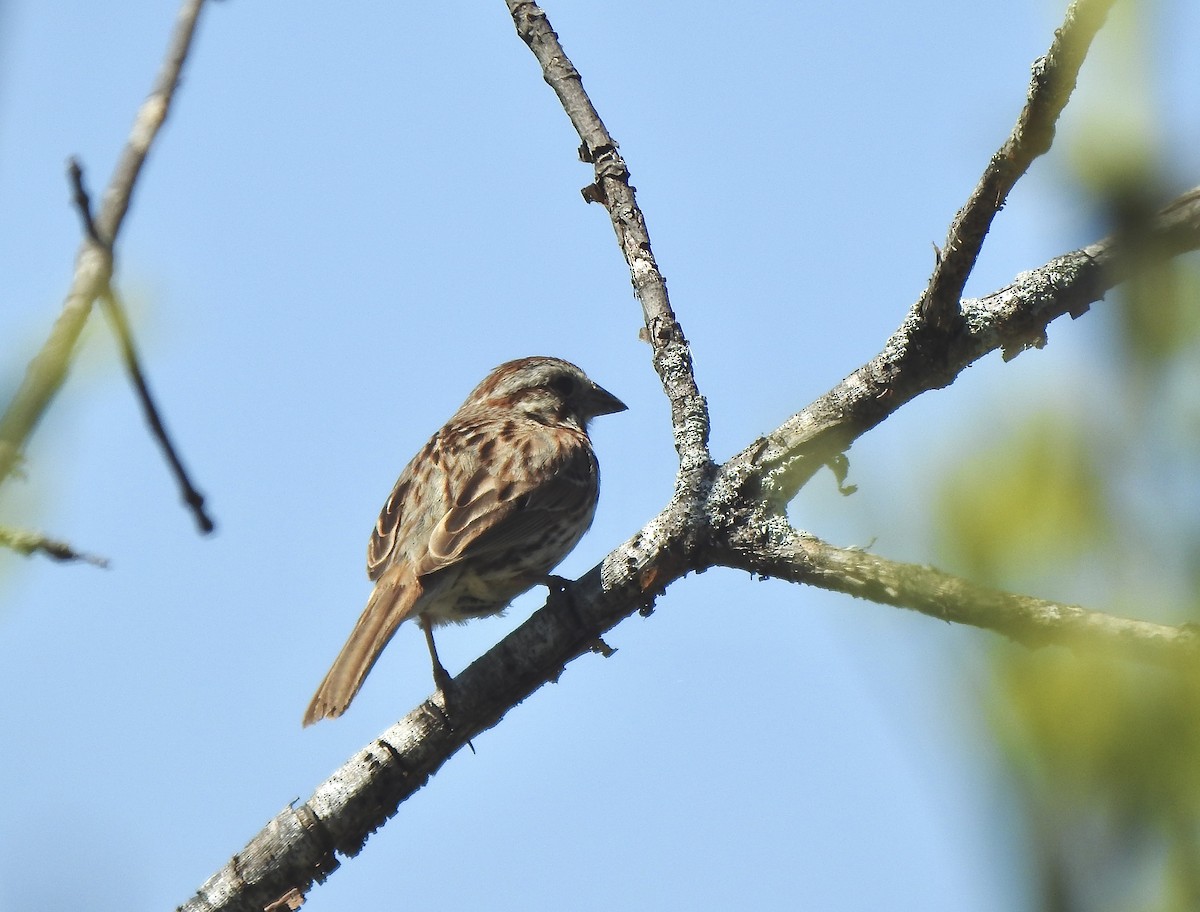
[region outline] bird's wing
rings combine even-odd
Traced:
[[[391,563],[398,542],[407,541],[413,537],[412,530],[405,528],[405,524],[419,521],[420,517],[406,515],[404,509],[410,498],[410,493],[417,481],[418,470],[443,459],[441,436],[436,434],[409,463],[402,472],[380,513],[368,545],[367,573],[370,580],[378,580]]]
[[[418,578],[466,559],[485,559],[491,555],[535,545],[540,531],[560,521],[563,513],[579,513],[577,522],[590,523],[589,509],[595,500],[597,470],[594,457],[587,445],[564,448],[559,459],[547,460],[539,470],[531,471],[531,465],[516,466],[514,460],[506,460],[500,465],[480,466],[454,498],[452,506],[432,529],[427,549],[416,569]]]

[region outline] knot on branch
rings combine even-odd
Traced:
[[[594,164],[596,179],[592,184],[582,188],[581,192],[586,202],[593,202],[608,206],[610,195],[605,188],[605,182],[611,179],[628,188],[630,173],[626,164],[617,149],[615,143],[603,143],[590,150],[586,142],[579,146],[579,156],[582,162]]]
[[[786,526],[786,504],[769,497],[763,483],[763,468],[757,460],[767,444],[765,437],[755,446],[724,464],[715,474],[709,487],[704,507],[707,544],[718,552],[757,550],[764,544],[764,536],[770,538],[772,527],[781,520]]]

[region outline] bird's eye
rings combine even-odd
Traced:
[[[550,381],[549,386],[556,392],[565,398],[569,397],[576,391],[576,382],[574,378],[569,375],[559,375]]]

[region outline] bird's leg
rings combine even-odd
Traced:
[[[437,689],[442,693],[444,702],[447,709],[451,708],[451,699],[450,694],[453,682],[449,673],[443,666],[437,653],[432,633],[432,620],[422,615],[419,620],[421,627],[424,631],[432,662],[433,676]],[[475,749],[471,740],[467,739],[466,744],[474,755]],[[443,712],[442,717],[452,731],[453,725]]]
[[[420,619],[420,625],[424,632],[432,663],[433,678],[436,686],[444,695],[448,692],[452,683],[452,679],[449,673],[441,663],[437,652],[432,633],[432,621],[423,615]]]
[[[541,581],[548,589],[551,602],[557,602],[565,606],[569,612],[577,627],[583,629],[585,625],[570,591],[571,581],[556,575],[546,575]],[[601,636],[597,635],[590,638],[585,645],[587,651],[600,654],[607,658],[612,656],[616,650],[609,646]]]

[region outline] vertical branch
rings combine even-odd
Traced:
[[[666,284],[652,253],[647,227],[629,179],[629,171],[613,139],[583,88],[581,76],[569,60],[543,10],[529,0],[506,0],[518,33],[540,63],[545,80],[555,92],[581,140],[580,159],[594,165],[596,182],[583,190],[585,200],[605,205],[630,271],[633,287],[643,310],[647,338],[653,349],[655,366],[671,406],[675,445],[680,456],[682,477],[696,477],[710,470],[712,463],[708,448],[709,420],[707,405],[695,382],[690,349],[669,302]]]

